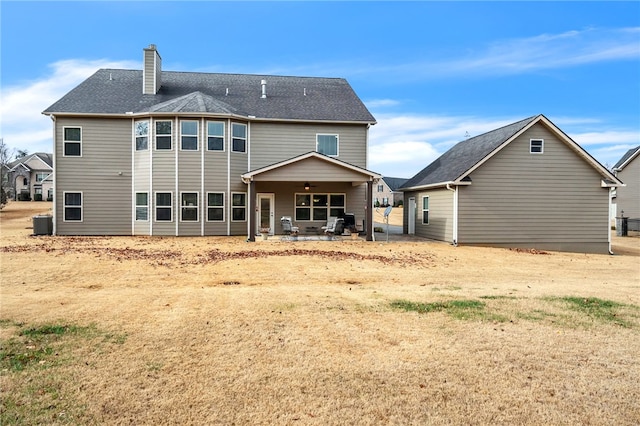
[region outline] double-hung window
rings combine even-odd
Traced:
[[[36,183],[39,183],[43,181],[48,177],[49,173],[36,173]]]
[[[136,151],[147,150],[148,148],[149,125],[149,121],[137,121],[134,125],[135,137],[135,141]]]
[[[64,156],[82,156],[82,129],[79,127],[64,127],[63,130],[63,146],[64,144],[63,153]]]
[[[82,221],[83,217],[82,192],[64,192],[64,221]]]
[[[422,199],[422,224],[428,225],[429,223],[429,196],[424,196]]]
[[[337,134],[316,134],[316,151],[322,154],[329,156],[338,156],[339,149],[338,147],[339,143],[339,139]]]
[[[172,202],[172,192],[156,192],[155,215],[155,221],[172,221],[172,213],[173,209]]]
[[[198,150],[198,121],[181,121],[181,150]]]
[[[181,221],[198,221],[198,192],[182,192],[181,195]]]
[[[246,193],[232,193],[232,221],[246,221],[246,212],[247,208],[246,201]]]
[[[155,123],[156,131],[155,135],[156,145],[156,150],[172,150],[172,121],[156,121]]]
[[[207,193],[207,221],[224,221],[224,193]]]
[[[224,122],[207,121],[207,151],[224,151]]]
[[[245,124],[233,123],[232,126],[232,151],[242,153],[246,152],[247,136],[247,127]]]
[[[148,193],[144,192],[139,192],[141,193],[136,193],[135,217],[135,221],[148,221],[148,211],[149,207],[148,200]]]

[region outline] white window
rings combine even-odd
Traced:
[[[63,130],[63,156],[82,156],[82,129],[79,127],[64,127]]]
[[[155,221],[172,221],[172,192],[156,192],[155,215]]]
[[[148,193],[144,192],[139,192],[141,193],[136,193],[135,217],[135,221],[148,221],[148,209],[149,205],[148,200]]]
[[[147,150],[148,148],[149,125],[148,121],[137,121],[134,125],[135,135],[135,139],[136,151]]]
[[[382,185],[378,185],[377,188],[377,192],[383,192],[384,190],[384,186]]]
[[[212,151],[224,151],[224,122],[219,122],[207,121],[207,150]]]
[[[535,154],[542,154],[544,149],[544,140],[542,139],[531,139],[530,142],[530,153]]]
[[[37,173],[35,174],[36,178],[36,183],[38,183],[44,181],[49,175],[49,173]]]
[[[155,121],[156,132],[155,136],[156,144],[156,150],[172,150],[172,121]]]
[[[64,192],[63,196],[64,198],[64,216],[63,221],[82,221],[83,219],[82,192]]]
[[[232,123],[232,152],[238,152],[242,153],[246,152],[246,147],[247,139],[246,134],[247,130],[247,126],[244,124]]]
[[[246,212],[247,208],[246,203],[246,193],[232,193],[232,221],[246,221]]]
[[[181,150],[198,150],[198,121],[181,121]]]
[[[325,221],[330,217],[339,217],[344,216],[345,210],[345,202],[346,198],[345,194],[323,194],[299,193],[295,195],[295,221]]]
[[[224,221],[224,193],[215,193],[211,192],[207,194],[207,221]]]
[[[316,150],[318,152],[330,156],[338,156],[339,149],[338,145],[339,145],[338,134],[317,134],[316,137],[317,137]]]
[[[429,223],[429,196],[424,196],[422,199],[422,214],[423,212],[422,220],[422,224],[428,225]]]
[[[181,195],[181,221],[198,221],[198,192],[182,192]]]

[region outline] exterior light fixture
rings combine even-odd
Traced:
[[[304,189],[307,191],[311,190],[310,189],[310,184],[307,182],[305,182],[304,185]]]

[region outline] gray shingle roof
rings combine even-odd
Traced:
[[[388,185],[391,190],[391,191],[395,191],[399,188],[403,186],[408,180],[407,178],[389,177],[384,176],[386,177],[383,177],[384,182]]]
[[[497,148],[540,116],[533,116],[500,128],[460,142],[451,148],[404,184],[403,188],[419,187],[455,181]]]
[[[615,171],[619,169],[627,160],[633,156],[636,152],[640,150],[640,146],[638,146],[638,147],[630,149],[626,152],[618,162],[614,165],[613,170]]]
[[[44,114],[76,113],[85,114],[116,114],[154,112],[182,112],[232,114],[243,116],[253,116],[264,119],[329,121],[374,123],[375,119],[355,93],[347,81],[339,78],[298,77],[237,74],[178,72],[163,71],[161,75],[162,85],[157,95],[143,95],[143,74],[141,70],[101,69],[45,110]],[[266,80],[266,99],[261,98],[261,80]]]

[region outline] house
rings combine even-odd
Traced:
[[[376,121],[345,79],[327,78],[162,71],[161,58],[155,44],[143,49],[142,70],[101,69],[43,112],[52,118],[54,130],[55,162],[54,233],[58,235],[156,235],[179,236],[244,235],[252,242],[260,229],[267,228],[271,234],[282,232],[280,217],[289,215],[301,230],[315,231],[326,224],[329,217],[352,213],[370,240],[373,228],[371,203],[373,187],[381,175],[367,169],[368,130]]]
[[[608,221],[610,189],[623,183],[543,115],[537,115],[458,143],[404,184],[404,232],[432,239],[458,244],[598,253],[610,253],[610,234]]]
[[[404,178],[388,177],[382,177],[377,184],[373,199],[374,207],[398,206],[398,202],[403,202],[403,192],[398,190],[408,179]]]
[[[617,188],[615,200],[616,206],[616,215],[627,217],[633,219],[640,219],[640,145],[638,147],[628,150],[618,162],[613,166],[613,171],[617,178],[624,182],[625,186]]]
[[[51,201],[53,197],[53,158],[52,154],[39,152],[34,154],[24,156],[7,164],[7,178],[6,187],[8,195],[16,200],[25,201],[33,200],[38,201],[46,200]]]

